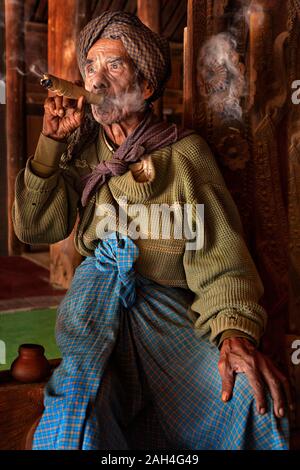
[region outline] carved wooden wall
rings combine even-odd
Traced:
[[[288,32],[286,61],[287,65],[288,99],[287,137],[288,149],[288,204],[289,226],[289,328],[292,335],[289,342],[289,347],[292,339],[299,339],[300,333],[300,318],[299,314],[300,310],[300,245],[300,133],[299,129],[300,119],[300,104],[296,104],[292,102],[291,95],[292,86],[295,81],[300,80],[300,65],[299,52],[300,30],[300,0],[290,0],[288,4],[288,15],[287,28]],[[295,364],[292,368],[293,379],[296,387],[297,395],[297,406],[296,423],[300,428],[300,364]]]
[[[300,105],[294,104],[289,93],[289,112],[287,132],[287,138],[289,149],[288,167],[289,175],[289,194],[288,203],[289,214],[290,256],[289,260],[290,288],[290,326],[291,332],[296,334],[300,332],[300,318],[299,314],[300,308],[300,293],[299,289],[300,281],[300,132],[299,128],[300,122]],[[300,30],[300,4],[299,0],[291,0],[289,4],[288,19],[288,33],[289,31],[287,60],[288,68],[288,82],[291,86],[296,80],[300,80],[300,67],[299,52]]]
[[[248,245],[259,271],[265,287],[265,293],[262,301],[269,315],[268,329],[263,341],[263,348],[283,365],[289,367],[296,382],[300,384],[298,371],[282,353],[287,350],[287,333],[300,334],[299,308],[300,232],[299,220],[300,202],[299,184],[300,180],[299,166],[300,134],[296,127],[300,122],[300,107],[291,104],[291,82],[300,77],[299,41],[300,37],[299,21],[300,13],[300,0],[281,1],[277,0],[188,0],[188,22],[185,34],[185,57],[184,112],[185,124],[198,130],[207,139],[215,154],[227,184],[239,209]],[[298,410],[298,422],[300,426],[300,415]]]

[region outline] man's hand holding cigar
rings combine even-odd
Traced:
[[[66,142],[67,138],[82,124],[84,116],[84,109],[85,97],[81,96],[78,100],[67,98],[63,96],[55,95],[56,96],[46,98],[44,106],[44,114],[42,134],[59,142]]]

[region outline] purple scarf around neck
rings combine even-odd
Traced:
[[[172,144],[184,137],[193,133],[193,131],[178,128],[176,124],[171,124],[164,122],[156,122],[153,112],[149,112],[138,126],[118,148],[113,154],[112,160],[106,161],[101,161],[91,173],[83,177],[84,188],[82,194],[81,202],[83,207],[86,206],[90,198],[96,193],[97,189],[105,183],[111,176],[122,175],[128,170],[128,165],[139,160],[142,155],[150,153],[154,151]]]

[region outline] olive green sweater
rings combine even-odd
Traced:
[[[108,211],[104,217],[118,216],[118,200],[126,196],[128,205],[140,203],[149,208],[151,204],[204,204],[204,247],[199,250],[186,250],[186,239],[174,239],[171,225],[171,239],[157,239],[151,234],[152,224],[145,239],[134,240],[139,249],[139,255],[134,268],[143,275],[163,285],[188,288],[196,294],[188,314],[194,323],[195,331],[199,336],[210,335],[211,342],[218,344],[220,337],[228,337],[228,330],[234,330],[242,336],[248,336],[258,343],[266,325],[266,312],[258,303],[263,291],[262,284],[244,241],[242,228],[237,209],[227,189],[211,152],[205,141],[198,134],[193,134],[168,147],[155,151],[151,155],[155,175],[153,180],[141,183],[135,180],[130,170],[120,176],[111,177],[91,199],[85,209],[80,205],[81,182],[80,177],[87,174],[102,160],[109,160],[113,153],[101,135],[97,142],[86,148],[82,154],[67,165],[60,163],[61,154],[66,151],[66,144],[60,143],[41,135],[34,158],[29,158],[25,169],[20,172],[17,178],[13,216],[14,229],[19,239],[26,243],[54,243],[67,237],[73,229],[78,211],[80,218],[75,237],[75,245],[83,256],[92,256],[101,234],[99,207],[107,204]],[[122,232],[126,229],[119,225],[118,230]],[[129,215],[129,221],[134,219]]]

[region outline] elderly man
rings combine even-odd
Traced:
[[[159,121],[153,114],[151,103],[161,95],[170,73],[170,59],[167,41],[151,31],[135,16],[121,12],[106,12],[86,25],[78,40],[78,62],[87,90],[104,94],[102,106],[92,105],[90,114],[82,96],[76,103],[58,96],[46,99],[43,129],[35,154],[17,177],[13,219],[17,236],[26,243],[54,243],[67,237],[71,233],[79,212],[79,222],[75,237],[76,248],[86,258],[77,269],[70,288],[59,308],[56,326],[56,337],[63,359],[47,385],[45,393],[45,410],[35,433],[33,448],[41,449],[287,449],[287,429],[284,390],[289,394],[286,379],[257,348],[265,327],[266,313],[258,303],[262,290],[262,285],[244,242],[239,216],[208,146],[199,135]],[[187,237],[175,236],[174,229],[169,237],[162,236],[156,216],[153,226],[143,224],[148,210],[160,204],[170,207],[174,204],[204,204],[204,244],[187,249]],[[142,210],[139,231],[135,225],[132,207]],[[194,210],[190,227],[201,227]],[[175,219],[170,218],[171,229],[175,227]]]

